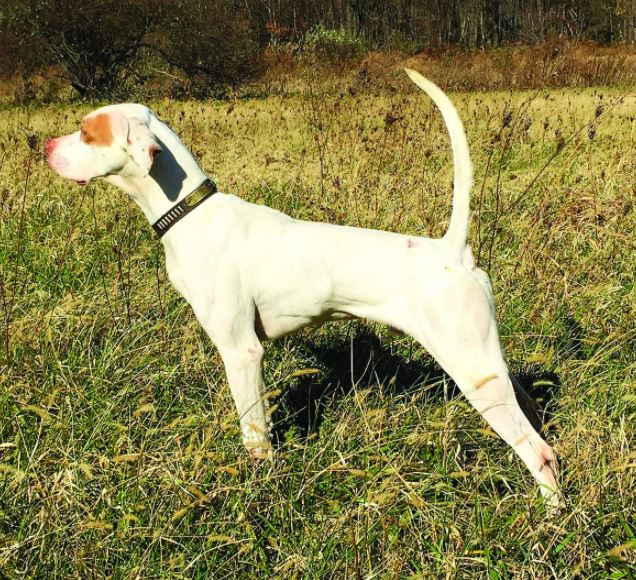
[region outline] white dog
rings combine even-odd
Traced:
[[[472,168],[463,124],[448,97],[438,87],[413,70],[406,70],[412,81],[427,93],[440,108],[450,135],[454,159],[453,209],[448,230],[441,240],[296,220],[267,207],[252,204],[216,190],[177,136],[146,107],[136,104],[111,105],[96,110],[84,118],[79,132],[46,141],[47,161],[58,174],[83,185],[100,176],[132,196],[158,232],[165,247],[168,278],[185,299],[220,352],[240,419],[244,443],[255,457],[271,450],[261,367],[264,340],[277,338],[309,325],[345,318],[365,318],[386,324],[411,335],[431,353],[481,415],[524,461],[550,503],[557,504],[556,464],[553,451],[532,426],[518,405],[500,347],[491,287],[487,275],[475,267],[467,239]]]

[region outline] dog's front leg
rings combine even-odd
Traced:
[[[217,348],[223,360],[230,389],[239,417],[244,443],[252,457],[257,458],[268,456],[271,451],[267,411],[263,393],[262,365],[263,347],[254,330],[254,309],[250,301],[237,299],[234,295],[231,300],[216,304],[208,316],[199,317],[205,329]]]
[[[268,456],[271,451],[271,445],[269,439],[269,431],[266,407],[263,395],[262,364],[263,347],[254,334],[232,347],[216,343],[225,365],[228,382],[238,412],[244,444],[253,458],[262,458]]]

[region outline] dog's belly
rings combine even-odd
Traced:
[[[349,313],[337,311],[325,312],[320,315],[314,316],[286,315],[273,315],[266,312],[262,314],[259,308],[257,312],[255,324],[257,334],[261,340],[273,340],[293,333],[305,327],[317,327],[327,322],[351,319],[356,317]]]
[[[396,292],[385,292],[381,297],[377,290],[388,284],[386,278],[376,273],[360,278],[359,283],[354,286],[344,283],[340,277],[320,267],[307,266],[298,277],[281,284],[270,284],[267,289],[253,294],[256,308],[256,329],[262,338],[275,339],[292,333],[304,327],[317,327],[327,322],[358,318],[362,318],[396,326],[401,326],[395,321],[394,314],[403,301]],[[396,273],[389,283],[398,286],[411,274]]]

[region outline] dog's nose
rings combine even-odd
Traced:
[[[56,140],[54,139],[47,139],[44,147],[46,154],[49,155],[52,153],[55,148],[56,144]]]

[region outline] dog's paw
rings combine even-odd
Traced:
[[[245,446],[251,459],[259,461],[269,459],[269,460],[273,459],[273,449],[271,444],[267,441],[257,440],[252,439],[250,440],[244,440]]]
[[[543,499],[545,503],[546,513],[552,516],[558,515],[564,506],[563,500],[560,492],[558,488],[553,488],[543,485],[542,485],[540,489]]]
[[[257,447],[249,449],[249,455],[251,459],[256,461],[269,460],[273,460],[273,450],[270,445],[270,448],[261,447]]]

